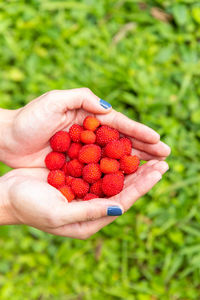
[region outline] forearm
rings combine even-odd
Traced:
[[[11,150],[12,139],[12,135],[13,125],[17,110],[12,110],[0,109],[0,161],[5,162],[7,161],[7,156]]]

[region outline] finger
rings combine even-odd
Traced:
[[[55,213],[57,217],[56,218],[60,220],[61,225],[92,220],[98,219],[106,216],[110,214],[110,213],[115,214],[113,213],[120,215],[123,213],[123,207],[118,203],[114,201],[105,199],[93,199],[88,201],[84,201],[72,202],[64,205],[64,203],[60,203],[60,204],[57,208]]]
[[[158,143],[154,144],[145,143],[140,141],[136,139],[132,139],[132,145],[134,149],[140,150],[145,152],[151,155],[156,156],[165,157],[169,156],[169,155],[171,151],[170,147],[164,143],[160,141]]]
[[[134,179],[145,172],[148,168],[154,165],[160,161],[158,160],[151,160],[146,163],[140,166],[139,167],[137,171],[135,173],[128,175],[125,177],[124,186],[125,187],[129,186],[130,181],[131,182],[133,182]]]
[[[167,163],[163,161],[159,161],[153,160],[139,167],[137,171],[133,174],[129,175],[126,177],[124,186],[126,187],[130,185],[138,176],[146,173],[150,170],[156,170],[163,174],[169,169],[169,167]]]
[[[158,171],[163,175],[169,168],[168,164],[166,164],[168,163],[164,161],[160,161],[156,163],[149,167],[150,168],[153,170],[157,170]]]
[[[79,239],[86,239],[93,235],[101,229],[107,225],[113,222],[117,217],[112,217],[108,216],[110,217],[103,217],[97,220],[91,221],[82,222],[65,225],[62,226],[57,228],[47,228],[41,229],[44,231],[55,235]]]
[[[158,171],[152,170],[149,168],[145,174],[142,174],[135,179],[133,184],[130,185],[120,193],[120,202],[123,206],[125,210],[125,211],[129,209],[134,203],[134,202],[145,194],[150,190],[151,190],[156,183],[161,180],[162,176],[162,174]],[[115,196],[113,200],[117,201],[116,200]]]
[[[127,117],[121,113],[114,110],[113,109],[110,113],[104,116],[100,116],[99,119],[105,124],[113,127],[120,131],[122,133],[131,137],[133,137],[141,141],[148,143],[156,143],[158,142],[160,138],[159,134],[152,129],[147,126],[132,120]]]
[[[158,156],[152,155],[140,150],[134,149],[132,151],[132,155],[134,155],[139,156],[137,157],[141,160],[147,161],[154,160],[164,160],[166,159],[165,155],[164,157],[162,156]]]
[[[77,88],[79,89],[63,90],[57,90],[49,92],[43,95],[43,97],[47,99],[47,101],[48,101],[55,104],[56,102],[56,107],[59,113],[60,112],[65,112],[68,110],[73,110],[82,108],[87,111],[90,112],[97,114],[104,114],[110,112],[112,108],[110,104],[96,96],[90,89],[86,88]]]

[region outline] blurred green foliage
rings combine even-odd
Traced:
[[[163,140],[171,146],[173,152],[168,160],[171,169],[160,183],[146,196],[135,204],[131,210],[88,240],[82,241],[52,236],[34,229],[23,226],[4,226],[0,230],[0,300],[36,299],[44,300],[101,299],[152,300],[179,300],[200,299],[200,130],[200,1],[186,0],[154,0],[144,1],[122,0],[85,0],[75,1],[25,0],[11,1],[0,0],[0,106],[9,109],[19,108],[34,98],[51,89],[65,89],[86,86],[90,88],[99,96],[111,102],[114,107],[128,116],[152,127],[160,133]],[[1,164],[1,175],[10,169]]]

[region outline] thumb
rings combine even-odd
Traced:
[[[83,108],[85,110],[92,113],[99,114],[104,114],[110,112],[110,111],[112,107],[109,103],[102,99],[101,99],[94,94],[90,89],[86,88],[77,88],[79,89],[63,90],[57,90],[49,92],[45,94],[44,93],[44,98],[47,98],[52,104],[52,102],[56,102],[56,106],[60,113],[61,112],[66,112],[67,110],[71,110]]]
[[[66,204],[66,202],[61,206],[57,210],[56,214],[59,218],[60,222],[63,225],[79,222],[95,220],[106,216],[118,216],[123,214],[124,210],[122,206],[117,202],[97,198],[99,199],[94,199],[87,201],[73,202]]]

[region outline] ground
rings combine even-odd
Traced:
[[[147,195],[138,201],[127,213],[86,241],[55,237],[26,226],[6,226],[0,228],[0,299],[76,300],[104,299],[149,300],[200,300],[200,141],[200,108],[199,104],[200,90],[199,84],[200,70],[200,6],[197,1],[187,0],[154,0],[148,1],[112,0],[52,1],[48,0],[0,1],[0,107],[11,109],[19,108],[46,91],[54,89],[63,89],[87,86],[100,97],[111,103],[113,107],[130,117],[150,126],[159,132],[162,140],[171,146],[173,152],[168,160],[170,169],[159,184]],[[9,170],[5,165],[1,164],[0,169],[2,175]]]

